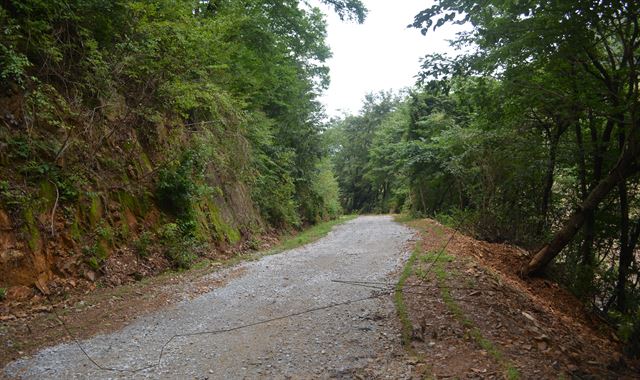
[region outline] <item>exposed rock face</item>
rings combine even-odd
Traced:
[[[0,209],[0,286],[6,287],[10,286],[33,285],[44,288],[51,277],[51,271],[47,253],[45,247],[41,243],[39,237],[31,236],[27,240],[34,244],[25,244],[19,237],[9,215]]]
[[[33,195],[37,202],[12,207],[10,212],[0,209],[0,287],[32,286],[48,294],[51,281],[56,279],[75,278],[87,278],[93,283],[110,270],[101,267],[109,263],[108,258],[132,250],[132,246],[142,233],[158,231],[168,218],[147,192],[133,193],[121,190],[105,191],[100,193],[84,192],[72,203],[56,204],[56,190],[50,182],[44,180],[40,188]],[[264,225],[244,184],[236,181],[222,182],[212,170],[210,183],[220,189],[217,193],[194,206],[197,238],[210,246],[210,251],[220,248],[226,250],[240,243],[254,233],[255,227]],[[90,260],[93,255],[100,255],[102,262],[92,265]]]

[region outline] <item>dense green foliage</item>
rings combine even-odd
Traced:
[[[470,24],[470,31],[460,34],[454,45],[473,48],[455,58],[439,55],[425,57],[418,87],[398,101],[390,102],[384,94],[367,98],[362,113],[333,122],[334,160],[346,210],[382,211],[404,210],[425,215],[435,215],[456,225],[463,225],[485,240],[516,242],[538,251],[524,271],[538,274],[554,260],[550,271],[586,300],[617,322],[624,337],[640,332],[640,267],[637,244],[640,233],[639,205],[640,107],[640,37],[639,4],[629,1],[501,1],[441,0],[416,16],[414,26],[426,33],[449,22]]]
[[[322,110],[316,98],[328,84],[328,70],[324,63],[331,53],[325,44],[325,21],[321,11],[295,0],[278,1],[262,0],[113,0],[0,1],[0,145],[0,176],[4,181],[0,209],[10,213],[18,226],[24,223],[26,214],[51,214],[52,220],[61,214],[72,220],[77,244],[97,247],[100,237],[92,233],[99,220],[129,234],[125,212],[147,220],[149,199],[162,211],[158,239],[182,239],[186,242],[237,242],[239,233],[246,237],[265,228],[290,228],[339,216],[337,189],[320,137]],[[366,10],[359,0],[326,0],[342,18],[363,21]],[[33,236],[38,230],[46,230],[43,222],[26,223],[34,241],[56,236]],[[168,251],[168,256],[182,267],[189,262]]]

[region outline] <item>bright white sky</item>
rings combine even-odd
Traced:
[[[364,24],[343,21],[326,6],[318,6],[327,14],[328,28],[328,44],[334,55],[328,62],[330,68],[331,86],[320,99],[325,106],[328,116],[339,116],[343,112],[354,113],[359,110],[365,94],[382,90],[399,89],[413,85],[420,66],[419,59],[428,53],[439,52],[453,52],[447,41],[454,38],[456,29],[446,26],[423,36],[418,29],[406,27],[412,22],[415,15],[432,4],[430,0],[363,0],[369,11]]]

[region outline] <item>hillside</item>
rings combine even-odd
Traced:
[[[264,1],[203,1],[159,1],[71,2],[61,1],[4,1],[0,7],[0,70],[0,290],[9,299],[26,298],[31,286],[46,294],[101,285],[120,285],[173,268],[186,268],[201,258],[225,258],[242,249],[261,247],[260,237],[295,229],[340,215],[337,187],[320,138],[320,107],[315,98],[328,79],[324,62],[330,54],[324,42],[324,23],[318,9],[301,9],[294,2],[276,6]],[[357,2],[332,1],[338,12],[346,18],[363,18]],[[298,31],[294,39],[288,31]]]

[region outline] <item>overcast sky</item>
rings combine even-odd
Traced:
[[[358,112],[365,93],[382,90],[397,89],[413,85],[415,81],[414,77],[419,71],[419,61],[426,53],[451,51],[447,41],[455,36],[453,28],[443,28],[423,36],[418,29],[407,27],[419,11],[428,7],[433,1],[417,0],[363,0],[369,12],[364,24],[342,21],[326,7],[320,6],[327,14],[328,28],[328,43],[334,55],[328,62],[330,68],[331,84],[321,99],[329,116],[341,115],[341,110],[352,113]]]

